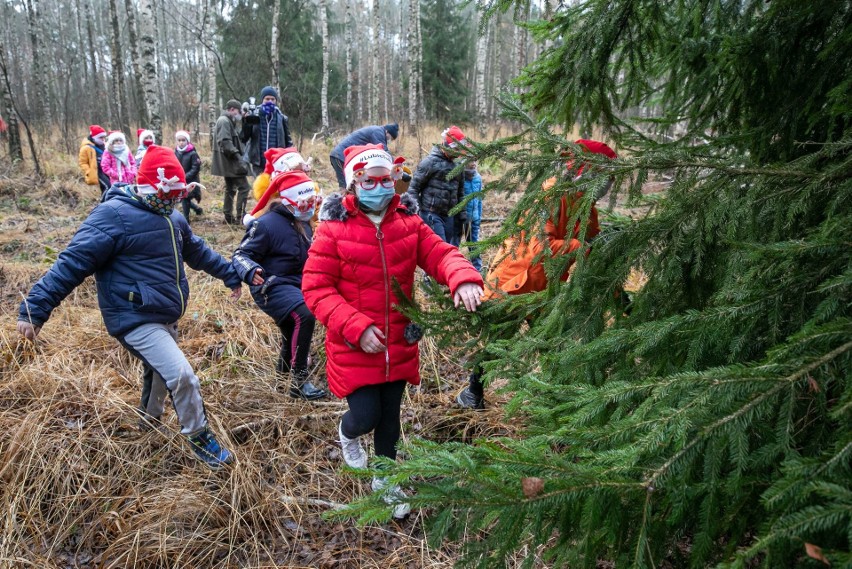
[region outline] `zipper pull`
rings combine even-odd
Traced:
[[[379,227],[377,227],[376,236],[379,241],[383,240],[383,233]]]

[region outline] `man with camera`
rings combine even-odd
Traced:
[[[250,186],[246,177],[248,173],[248,165],[243,158],[243,146],[235,124],[241,117],[241,106],[238,100],[232,99],[227,102],[225,110],[216,122],[213,142],[211,168],[211,174],[215,176],[222,176],[225,180],[225,193],[223,206],[225,221],[229,224],[241,225],[241,220],[245,213],[247,199],[250,191]],[[234,199],[236,195],[236,212],[234,212]]]
[[[277,90],[271,86],[266,86],[260,92],[261,102],[259,106],[254,105],[253,98],[242,106],[243,116],[243,125],[241,135],[242,141],[248,144],[247,158],[252,167],[255,177],[264,171],[265,163],[264,153],[271,148],[285,148],[293,146],[288,123],[288,118],[278,108],[279,98]]]

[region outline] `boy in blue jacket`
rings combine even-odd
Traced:
[[[172,150],[150,145],[135,185],[115,184],[79,228],[69,244],[46,274],[36,283],[20,306],[17,329],[27,339],[33,341],[54,310],[88,275],[95,274],[99,307],[108,332],[144,364],[144,383],[140,413],[144,422],[156,426],[163,411],[166,394],[170,394],[181,428],[196,456],[214,470],[234,461],[232,454],[220,445],[209,429],[198,378],[177,344],[177,321],[185,312],[190,293],[183,263],[220,279],[233,291],[232,298],[239,299],[241,292],[241,280],[229,262],[207,246],[203,240],[193,234],[185,218],[173,208],[186,192],[184,172]]]
[[[480,196],[470,199],[466,206],[466,222],[461,224],[462,230],[461,238],[470,243],[475,243],[479,241],[479,237],[482,214],[482,200]],[[465,165],[464,174],[464,197],[482,191],[482,179],[477,170],[477,162],[471,161]],[[482,261],[480,256],[477,254],[469,259],[476,269],[481,272],[482,268]]]

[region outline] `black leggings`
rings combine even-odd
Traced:
[[[342,432],[348,438],[355,438],[374,431],[375,455],[396,459],[396,445],[400,437],[400,412],[402,397],[405,391],[407,381],[392,381],[385,383],[361,387],[346,397],[349,409],[342,418]]]
[[[312,313],[307,308],[303,302],[277,323],[282,335],[282,345],[278,361],[277,368],[278,373],[287,374],[292,369],[299,373],[307,370],[307,362],[316,321]]]

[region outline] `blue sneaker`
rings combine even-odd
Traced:
[[[189,442],[191,447],[199,459],[212,469],[217,470],[224,466],[232,463],[234,458],[232,453],[220,445],[212,432],[207,427],[201,431],[188,437]]]

